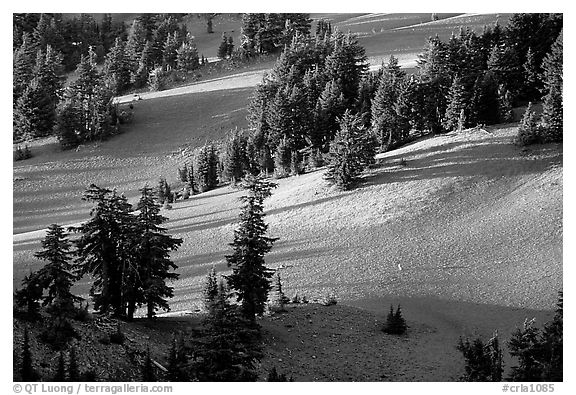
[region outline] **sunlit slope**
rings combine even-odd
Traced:
[[[271,235],[280,238],[266,259],[271,268],[280,268],[286,288],[314,297],[333,292],[341,299],[353,300],[368,297],[436,297],[441,299],[549,310],[554,304],[556,291],[562,287],[562,148],[557,145],[537,146],[524,150],[511,144],[516,127],[507,127],[485,132],[451,134],[423,140],[401,149],[380,156],[380,165],[370,171],[358,189],[347,192],[334,191],[323,179],[323,170],[279,181],[279,187],[266,204]],[[176,295],[171,305],[174,310],[194,309],[198,301],[206,272],[214,265],[218,271],[227,271],[224,256],[229,253],[238,211],[240,191],[224,187],[175,204],[173,210],[163,212],[171,219],[167,225],[170,232],[184,239],[183,247],[174,255],[182,277],[175,283]],[[32,238],[14,244],[15,280],[21,279],[32,264],[31,251],[38,249],[39,241]],[[84,283],[79,290],[84,293],[88,287]],[[406,166],[398,163],[402,157]]]

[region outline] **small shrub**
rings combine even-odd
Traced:
[[[306,296],[304,294],[301,298],[301,303],[305,304],[309,303],[309,302]]]
[[[78,308],[76,308],[74,313],[71,318],[77,321],[84,322],[89,321],[92,317],[92,316],[88,309],[89,309],[89,305],[87,302],[83,307],[81,306]]]
[[[391,304],[390,309],[388,314],[386,323],[382,329],[386,334],[400,335],[405,334],[407,330],[407,325],[405,320],[402,315],[399,304],[395,313]]]
[[[101,344],[108,345],[112,344],[111,343],[110,339],[110,335],[109,334],[105,334],[101,336],[100,336],[98,340]]]

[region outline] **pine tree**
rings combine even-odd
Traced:
[[[177,267],[170,259],[170,253],[177,250],[182,243],[182,239],[174,238],[166,234],[166,229],[159,226],[168,219],[160,214],[160,205],[156,203],[153,188],[146,186],[140,189],[141,197],[136,207],[139,212],[136,218],[135,231],[137,235],[137,241],[133,248],[136,255],[137,276],[140,280],[143,294],[143,302],[147,307],[147,317],[152,318],[158,308],[169,310],[168,304],[165,298],[173,297],[173,288],[166,284],[166,280],[172,280],[177,279],[179,275],[173,272]],[[134,309],[133,305],[128,307],[128,318],[132,318]],[[135,298],[134,303],[141,299]]]
[[[212,309],[203,323],[205,335],[194,349],[196,358],[192,363],[192,371],[198,381],[253,381],[257,380],[256,365],[262,356],[259,331],[257,326],[241,314],[237,306],[231,304],[229,300],[230,296],[222,280],[221,279],[218,289],[218,293]]]
[[[510,381],[542,381],[542,367],[540,362],[541,346],[539,337],[540,335],[538,328],[534,327],[535,319],[530,320],[525,320],[523,327],[516,329],[508,343],[510,354],[518,359],[520,365],[512,367],[510,377]]]
[[[498,109],[499,117],[499,122],[504,123],[513,122],[513,112],[511,96],[510,92],[508,90],[504,90],[504,87],[501,85],[498,92],[499,110]]]
[[[290,145],[287,139],[283,138],[280,142],[277,147],[274,160],[275,175],[277,178],[281,178],[286,177],[290,173],[292,156],[291,154]]]
[[[463,379],[470,382],[498,382],[502,380],[503,366],[502,356],[503,356],[499,343],[497,331],[490,340],[486,343],[479,337],[472,340],[468,339],[464,340],[460,339],[457,347],[462,353],[466,361],[465,372]]]
[[[400,335],[405,334],[407,329],[407,325],[405,320],[402,315],[400,308],[399,304],[395,313],[392,306],[390,306],[390,310],[387,317],[386,323],[382,329],[386,334]]]
[[[169,34],[163,46],[162,59],[165,70],[171,70],[176,69],[177,63],[178,51],[180,44],[178,37],[178,33],[179,32],[175,31],[171,34]]]
[[[140,19],[137,18],[133,21],[128,34],[125,51],[127,60],[132,76],[134,76],[139,67],[140,60],[145,46],[146,44],[151,45],[147,39],[147,33],[146,28]]]
[[[132,73],[131,80],[135,88],[141,88],[145,86],[148,82],[150,75],[154,65],[151,58],[152,56],[152,45],[150,41],[146,41],[138,61],[137,60],[135,71]]]
[[[211,310],[216,299],[218,295],[218,282],[215,269],[216,268],[212,267],[207,276],[203,292],[204,298],[204,304],[207,311]]]
[[[19,47],[14,51],[13,58],[13,103],[16,103],[24,90],[29,83],[33,76],[33,69],[35,61],[35,45],[33,45],[32,38],[29,33],[25,32],[22,36],[22,41]]]
[[[195,172],[196,186],[201,193],[212,189],[216,187],[218,183],[217,172],[218,158],[216,149],[213,144],[205,144],[198,152],[196,157]]]
[[[340,128],[330,145],[328,171],[324,177],[342,189],[350,189],[357,180],[359,175],[366,167],[374,162],[376,142],[371,133],[364,128],[362,120],[359,115],[353,115],[348,109],[340,121]]]
[[[558,294],[558,301],[556,307],[555,314],[552,321],[547,323],[544,327],[542,335],[543,353],[543,379],[546,381],[557,381],[561,382],[563,379],[563,293],[561,290]]]
[[[542,118],[542,129],[545,142],[562,142],[563,138],[563,40],[563,34],[561,33],[552,48],[550,53],[546,57],[543,62],[544,76],[544,89],[545,93]]]
[[[24,307],[26,307],[28,315],[34,317],[37,315],[40,307],[40,302],[42,298],[44,289],[44,285],[41,278],[37,272],[33,272],[22,279],[22,288],[16,291],[14,298],[17,305]]]
[[[529,103],[525,112],[522,120],[520,125],[518,129],[518,133],[515,140],[516,144],[524,146],[537,143],[541,141],[540,131],[537,122],[536,116],[532,108],[532,103]]]
[[[333,139],[338,129],[338,118],[342,116],[346,108],[344,96],[338,84],[333,80],[327,83],[322,92],[318,100],[316,107],[316,112],[317,116],[316,123],[317,132],[312,142],[314,147],[325,150],[328,142]]]
[[[61,102],[57,110],[57,120],[55,128],[55,131],[62,149],[67,150],[77,146],[81,141],[79,136],[82,126],[79,120],[79,115],[78,106],[71,97]]]
[[[126,58],[126,50],[124,42],[120,38],[116,38],[114,45],[110,50],[106,57],[104,64],[104,69],[103,73],[106,85],[110,89],[114,95],[120,95],[129,87],[131,79],[129,59]]]
[[[241,184],[248,194],[241,197],[243,205],[240,217],[240,223],[234,234],[234,240],[231,244],[234,253],[226,256],[228,266],[232,268],[232,274],[226,277],[229,285],[235,293],[237,300],[241,303],[244,316],[253,321],[256,315],[260,315],[264,312],[264,308],[270,288],[270,280],[273,272],[265,266],[264,255],[268,253],[277,239],[265,236],[268,226],[264,221],[264,210],[263,203],[265,199],[271,195],[271,191],[276,184],[248,174]]]
[[[472,109],[470,118],[473,124],[481,125],[482,124],[489,125],[497,123],[499,118],[499,108],[498,85],[493,73],[487,72],[480,76],[479,76],[474,87],[474,93],[472,99]]]
[[[193,42],[191,39],[187,42],[183,42],[177,52],[177,66],[180,71],[188,72],[197,69],[199,66],[199,59],[195,44]]]
[[[43,306],[50,306],[50,311],[57,316],[66,315],[70,315],[74,309],[74,303],[82,299],[72,294],[70,290],[77,278],[73,271],[71,245],[63,228],[56,224],[51,224],[42,243],[43,250],[39,252],[35,253],[35,257],[46,262],[44,266],[38,271],[38,275],[42,284],[43,288],[47,289],[48,293],[43,299]]]
[[[234,50],[233,37],[231,36],[228,37],[227,46],[227,53],[226,53],[229,58],[231,58],[233,54]]]
[[[222,37],[220,44],[218,48],[217,56],[221,59],[226,59],[228,54],[228,39],[225,33],[224,34],[223,32]]]
[[[169,354],[167,371],[168,380],[172,382],[177,382],[188,381],[189,377],[186,371],[187,360],[181,337],[173,337]]]
[[[22,346],[22,352],[20,372],[21,377],[21,381],[30,382],[37,381],[40,377],[36,370],[34,369],[34,365],[30,342],[29,331],[27,326],[24,331],[24,336]]]
[[[336,31],[331,38],[333,42],[334,49],[330,55],[325,59],[325,72],[328,80],[334,80],[340,88],[344,98],[344,103],[347,107],[352,105],[356,99],[359,86],[363,76],[367,69],[365,50],[350,33],[346,34]]]
[[[297,175],[302,174],[302,167],[300,157],[297,150],[293,150],[291,153],[290,171],[292,175]]]
[[[459,120],[462,110],[465,114],[469,107],[468,100],[468,94],[465,87],[462,83],[460,78],[455,77],[451,87],[448,98],[448,106],[444,118],[443,125],[446,130],[457,130],[459,127]],[[468,125],[463,125],[461,126],[465,127]]]
[[[195,175],[193,163],[190,163],[189,167],[188,168],[188,177],[187,175],[188,183],[188,187],[190,191],[191,195],[197,192],[197,190],[195,180]]]
[[[249,163],[246,150],[247,140],[241,131],[237,130],[230,131],[230,134],[225,144],[223,166],[224,166],[223,173],[224,177],[229,180],[235,185],[243,177],[244,173],[249,167]]]
[[[91,219],[74,230],[82,235],[75,242],[77,249],[77,257],[76,262],[80,275],[91,274],[94,278],[90,293],[94,301],[94,308],[103,313],[112,312],[118,316],[126,316],[126,294],[129,290],[124,284],[124,269],[133,265],[134,260],[131,240],[133,239],[134,218],[130,213],[133,209],[124,196],[120,196],[115,192],[92,184],[84,194],[83,200],[95,203],[95,207],[91,210]]]
[[[371,105],[371,118],[372,130],[378,138],[381,151],[390,149],[395,145],[402,143],[407,136],[409,129],[409,125],[405,120],[398,112],[398,106],[401,93],[406,79],[406,75],[400,68],[397,58],[392,56],[387,66],[383,68],[382,74],[378,83],[378,87]]]

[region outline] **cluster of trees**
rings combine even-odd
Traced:
[[[264,257],[270,250],[277,239],[266,236],[268,227],[264,220],[264,200],[270,196],[275,184],[262,178],[248,175],[241,181],[241,187],[248,193],[241,197],[242,205],[239,224],[234,233],[234,239],[231,245],[233,252],[225,258],[232,271],[230,275],[218,278],[214,268],[208,274],[204,291],[204,299],[207,315],[203,322],[201,336],[195,336],[187,341],[182,338],[174,339],[168,359],[168,375],[172,380],[185,381],[254,381],[258,378],[256,370],[257,362],[263,357],[260,327],[255,318],[263,314],[271,284],[272,271],[266,267]]]
[[[155,89],[162,89],[167,70],[191,71],[199,67],[200,62],[194,41],[180,21],[181,16],[166,14],[143,14],[135,19],[127,32],[123,24],[113,24],[111,14],[105,14],[100,25],[89,14],[83,14],[78,18],[62,18],[62,14],[15,14],[14,19],[13,96],[14,118],[13,140],[23,140],[55,134],[59,137],[63,148],[68,149],[86,141],[105,139],[118,131],[117,123],[122,121],[117,115],[111,98],[134,88],[140,88],[148,84]],[[62,81],[66,73],[76,68],[77,78],[70,87],[64,88]]]
[[[54,13],[29,13],[25,14],[13,14],[13,51],[18,50],[27,41],[44,50],[47,46],[51,46],[53,50],[62,55],[62,66],[66,72],[73,71],[80,60],[82,54],[86,54],[90,46],[94,49],[99,62],[103,60],[105,55],[114,44],[116,37],[126,37],[126,27],[122,21],[115,21],[111,14],[104,14],[101,21],[96,21],[91,14],[82,14],[78,16],[72,16]]]
[[[145,306],[150,319],[158,309],[170,310],[166,299],[173,296],[173,288],[166,282],[177,278],[178,274],[173,272],[177,267],[170,259],[169,255],[181,245],[183,240],[171,237],[161,225],[167,219],[160,214],[160,207],[153,189],[147,186],[140,189],[141,197],[135,209],[129,204],[126,198],[115,191],[91,185],[85,193],[83,199],[95,204],[91,212],[91,219],[78,227],[70,229],[80,236],[71,242],[64,229],[57,225],[51,225],[42,244],[44,250],[35,255],[48,263],[43,268],[25,277],[22,289],[18,290],[15,298],[18,305],[26,307],[29,313],[37,314],[40,300],[56,318],[72,316],[76,309],[75,304],[79,299],[69,291],[76,280],[88,274],[95,278],[90,291],[95,310],[101,313],[110,313],[118,317],[132,319],[137,308]]]
[[[280,51],[283,47],[291,42],[294,36],[298,34],[305,35],[309,35],[311,26],[311,21],[309,14],[295,13],[290,14],[272,13],[248,13],[243,15],[242,21],[241,40],[241,47],[247,57],[252,56]]]
[[[563,381],[563,295],[560,291],[556,311],[552,320],[544,325],[542,331],[536,327],[534,319],[525,321],[522,327],[515,330],[507,344],[511,356],[517,359],[518,365],[512,367],[508,380],[528,382],[551,381]],[[503,352],[501,348],[497,332],[486,343],[479,337],[472,339],[460,339],[458,347],[465,359],[465,372],[463,379],[467,381],[503,381]]]

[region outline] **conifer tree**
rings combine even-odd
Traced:
[[[290,173],[291,167],[291,160],[292,158],[289,141],[285,138],[280,141],[277,147],[274,160],[275,175],[277,178],[281,178],[286,177]]]
[[[233,37],[231,36],[228,37],[227,46],[227,56],[231,58],[233,54],[234,50]]]
[[[29,83],[33,76],[33,69],[35,61],[35,47],[32,42],[32,38],[29,33],[25,32],[22,36],[22,41],[19,47],[14,51],[13,58],[13,103],[16,103],[21,94]]]
[[[62,149],[67,150],[77,146],[80,142],[80,133],[82,126],[79,120],[79,116],[78,105],[74,102],[74,98],[68,98],[61,102],[57,110],[57,120],[55,128],[55,131]]]
[[[372,134],[364,128],[362,120],[359,115],[353,115],[348,109],[340,121],[340,128],[330,145],[328,170],[325,177],[341,189],[350,189],[356,181],[361,172],[369,165],[374,162],[376,142]]]
[[[134,75],[138,69],[143,50],[146,44],[150,45],[149,41],[147,41],[147,32],[146,28],[140,19],[137,18],[133,21],[128,34],[126,45],[126,57],[132,75]]]
[[[520,145],[524,146],[540,142],[541,138],[539,128],[537,122],[536,116],[532,108],[532,103],[529,103],[525,112],[523,118],[519,127],[515,142]]]
[[[168,219],[160,214],[160,205],[156,203],[153,188],[146,186],[140,189],[141,197],[136,207],[139,212],[136,218],[135,230],[137,240],[133,248],[136,254],[136,266],[138,270],[137,276],[140,280],[143,294],[143,302],[147,307],[147,317],[152,318],[158,308],[169,310],[168,304],[165,298],[173,296],[173,288],[166,284],[166,280],[178,279],[179,274],[172,272],[178,267],[169,258],[170,253],[177,250],[182,243],[182,239],[174,238],[166,234],[166,229],[159,226]],[[134,306],[128,306],[128,318],[133,318]]]
[[[222,37],[220,44],[218,48],[217,56],[221,59],[226,59],[228,55],[228,39],[225,33],[224,34],[223,32]]]
[[[312,142],[315,147],[321,149],[325,149],[329,141],[333,139],[338,129],[338,118],[342,116],[346,108],[344,96],[338,84],[333,79],[327,83],[318,100],[316,108],[316,112],[317,116],[316,125],[318,132]]]
[[[549,142],[561,142],[563,139],[563,33],[561,32],[553,46],[550,52],[543,61],[544,89],[545,94],[544,101],[542,119],[542,126],[544,141]]]
[[[407,325],[405,320],[402,315],[400,308],[399,304],[395,313],[392,306],[390,306],[390,311],[388,314],[385,326],[384,325],[383,331],[388,334],[401,335],[405,333],[407,329]]]
[[[184,350],[181,337],[173,337],[172,340],[168,361],[167,371],[168,380],[172,382],[178,382],[187,381],[189,378],[186,372],[187,359]]]
[[[262,358],[262,351],[259,342],[259,332],[257,327],[240,312],[238,307],[231,304],[229,300],[230,296],[222,279],[218,287],[218,293],[212,309],[203,323],[204,330],[206,334],[195,350],[196,359],[192,362],[193,367],[192,371],[198,381],[253,381],[257,380],[256,363]]]
[[[131,239],[133,238],[134,218],[130,213],[132,208],[124,196],[120,196],[115,192],[92,184],[84,194],[83,200],[95,203],[95,207],[91,210],[91,219],[74,230],[82,235],[75,242],[77,249],[77,257],[76,261],[80,275],[90,274],[95,278],[90,291],[94,302],[95,309],[103,313],[112,312],[118,316],[126,316],[125,293],[129,291],[129,287],[123,287],[124,273],[124,268],[134,263]]]
[[[345,106],[351,106],[355,101],[359,86],[362,78],[367,69],[366,57],[364,48],[358,44],[358,42],[350,33],[346,34],[336,31],[331,38],[334,44],[334,51],[325,59],[325,72],[328,80],[334,80],[340,88],[344,98],[344,102]]]
[[[191,162],[188,168],[188,177],[187,175],[188,183],[188,187],[190,191],[190,194],[193,194],[198,191],[196,186],[195,179],[194,164]]]
[[[498,94],[499,108],[498,112],[499,114],[499,122],[504,123],[513,122],[513,113],[511,95],[509,91],[504,89],[502,85],[499,87]]]
[[[207,311],[210,311],[218,295],[218,282],[215,269],[216,268],[212,267],[207,276],[203,292],[204,298],[204,304]]]
[[[397,109],[400,97],[406,77],[405,73],[400,68],[397,58],[392,56],[383,71],[371,106],[372,115],[371,119],[373,133],[375,133],[379,141],[381,151],[392,148],[392,146],[403,142],[409,130],[409,126],[403,117],[399,114]]]
[[[73,271],[71,245],[63,228],[56,224],[51,224],[42,243],[43,250],[34,254],[36,257],[46,262],[44,266],[38,271],[38,275],[43,288],[47,289],[48,293],[43,299],[43,305],[50,307],[51,312],[57,315],[66,315],[71,313],[74,309],[74,303],[82,299],[72,294],[70,290],[77,278]]]
[[[180,71],[188,72],[197,69],[199,66],[199,59],[196,47],[191,38],[188,42],[184,42],[180,47],[177,52],[177,66]]]
[[[489,125],[497,123],[499,118],[499,108],[498,85],[492,72],[487,72],[479,76],[474,87],[474,93],[472,99],[472,107],[471,116],[473,124],[482,124]]]
[[[224,167],[223,172],[224,177],[229,180],[235,185],[242,178],[244,173],[249,167],[248,159],[246,150],[247,140],[243,135],[242,132],[236,129],[230,132],[230,134],[225,144],[223,165]]]
[[[40,377],[38,373],[35,369],[33,365],[34,365],[32,353],[30,343],[30,337],[28,327],[25,327],[22,348],[21,366],[20,369],[21,380],[25,382],[30,382],[37,381]]]
[[[168,35],[164,44],[163,48],[162,57],[163,65],[166,70],[171,70],[176,69],[177,64],[178,50],[180,46],[180,43],[178,39],[178,33],[179,32],[175,31]]]
[[[472,340],[468,339],[464,340],[460,339],[457,347],[462,353],[466,361],[464,379],[465,381],[476,382],[498,382],[502,380],[503,366],[502,356],[503,356],[499,343],[497,331],[490,340],[485,343],[482,339],[478,337]]]
[[[131,80],[135,87],[138,88],[144,87],[147,83],[149,79],[151,71],[153,70],[152,53],[152,45],[150,41],[146,41],[146,42],[142,50],[138,61],[137,61],[135,70],[132,74]]]
[[[104,64],[104,70],[103,72],[106,85],[111,90],[114,95],[120,95],[129,87],[131,78],[130,73],[130,66],[129,61],[126,57],[126,50],[124,42],[120,38],[116,38],[114,45],[110,50],[106,57]]]
[[[300,157],[297,150],[293,150],[291,153],[290,171],[292,175],[297,175],[302,174],[302,167]]]
[[[212,189],[216,187],[218,183],[217,173],[218,159],[216,149],[213,144],[205,144],[198,152],[196,157],[195,172],[196,186],[201,193]]]
[[[276,184],[248,174],[240,184],[248,193],[240,198],[243,205],[240,217],[240,223],[234,234],[234,240],[231,244],[234,253],[226,256],[228,266],[232,268],[232,274],[226,277],[229,285],[236,295],[237,300],[241,303],[244,316],[253,321],[256,315],[260,315],[264,312],[264,308],[270,288],[270,280],[273,272],[265,266],[264,255],[268,253],[277,239],[266,236],[268,226],[264,221],[264,200],[271,195],[272,190]]]
[[[26,307],[28,315],[33,317],[37,315],[40,307],[40,302],[42,298],[44,289],[41,279],[37,272],[33,272],[22,279],[22,289],[15,291],[15,302],[20,306]]]
[[[460,78],[455,77],[451,87],[448,98],[448,106],[444,118],[443,125],[446,130],[450,131],[458,129],[459,125],[459,120],[462,110],[465,115],[469,107],[468,102],[468,94],[465,87],[462,83]],[[468,125],[463,125],[461,126],[465,127]]]

